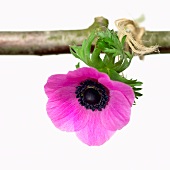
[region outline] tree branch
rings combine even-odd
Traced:
[[[145,32],[142,38],[143,44],[146,46],[150,46],[159,45],[159,49],[160,53],[170,53],[170,31],[145,31]]]
[[[44,55],[55,54],[70,53],[69,49],[69,45],[81,45],[84,39],[88,37],[92,30],[98,29],[102,27],[108,27],[108,21],[106,18],[100,17],[96,17],[93,24],[87,28],[86,29],[78,30],[70,30],[48,31],[42,31],[20,32],[0,32],[0,55]],[[149,46],[158,45],[160,46],[159,51],[160,49],[160,53],[170,53],[170,32],[166,31],[159,31],[155,32],[151,31],[145,31],[145,32],[142,38],[144,46]]]

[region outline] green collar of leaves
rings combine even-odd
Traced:
[[[143,95],[139,92],[142,88],[137,87],[142,85],[142,82],[140,82],[136,80],[131,79],[129,80],[126,78],[121,74],[124,70],[128,68],[130,64],[133,57],[129,52],[125,51],[124,50],[126,36],[123,37],[121,41],[119,39],[116,33],[112,30],[107,29],[104,31],[98,31],[100,32],[93,31],[87,39],[83,41],[82,46],[71,46],[70,49],[71,53],[77,58],[81,60],[86,64],[91,67],[95,68],[99,71],[108,74],[111,80],[119,81],[127,84],[133,88],[135,95],[135,97],[137,98]],[[94,49],[91,53],[91,48],[93,43],[95,43]],[[101,53],[104,53],[104,57],[103,60],[100,56]],[[76,68],[79,68],[80,64],[79,62],[76,66]]]

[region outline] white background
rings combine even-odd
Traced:
[[[144,96],[137,101],[137,105],[132,108],[131,120],[129,124],[120,131],[119,131],[107,142],[103,145],[98,147],[89,147],[78,140],[74,133],[68,133],[60,131],[54,127],[47,115],[46,110],[46,105],[47,99],[43,87],[50,75],[60,73],[66,73],[73,69],[78,60],[73,58],[69,53],[65,55],[37,56],[0,56],[0,170],[31,170],[35,169],[56,170],[88,170],[92,169],[111,170],[170,170],[170,107],[170,84],[169,77],[170,67],[170,54],[161,54],[145,56],[145,61],[140,61],[136,56],[126,73],[129,78],[136,78],[144,82],[143,91]],[[136,19],[143,14],[145,15],[145,21],[140,25],[151,31],[158,30],[170,30],[170,25],[169,18],[170,14],[168,1],[163,0],[158,2],[145,0],[141,1],[137,0],[115,1],[107,0],[103,1],[95,0],[89,2],[87,1],[73,0],[69,1],[63,0],[59,1],[55,0],[0,0],[0,31],[53,30],[82,29],[87,27],[93,23],[94,17],[102,16],[110,20],[109,29],[116,29],[114,21],[120,18]]]

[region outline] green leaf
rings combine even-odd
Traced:
[[[104,64],[101,58],[100,57],[101,50],[97,48],[95,48],[92,53],[91,58],[91,62],[92,66],[98,69],[102,68],[103,66],[104,68]]]
[[[111,57],[109,57],[106,53],[103,60],[103,62],[105,65],[105,66],[110,68],[114,66],[114,57],[109,56]]]
[[[90,57],[91,47],[94,40],[96,36],[95,32],[93,31],[88,38],[88,39],[83,42],[84,46],[82,46],[84,51],[84,57],[87,63],[90,61]]]
[[[80,59],[81,55],[79,51],[81,47],[75,46],[71,46],[70,49],[71,54],[75,56],[75,57]]]
[[[119,69],[116,71],[119,73],[123,71],[127,68],[128,68],[131,62],[131,60],[128,61],[127,58],[125,58]]]
[[[122,46],[124,47],[126,39],[126,35],[124,36],[123,37],[121,41]]]
[[[141,96],[143,95],[139,92],[143,89],[138,86],[142,86],[142,82],[136,80],[130,79],[130,80],[120,75],[120,73],[127,69],[130,65],[133,58],[132,54],[126,51],[124,51],[124,47],[126,39],[126,36],[123,37],[120,42],[118,35],[112,30],[107,29],[104,31],[98,31],[100,32],[93,31],[86,40],[83,41],[82,46],[71,46],[70,48],[70,52],[77,58],[81,60],[86,64],[91,67],[98,69],[98,71],[104,72],[110,76],[111,80],[119,81],[127,84],[133,88],[136,99],[137,98]],[[95,42],[94,50],[91,53],[91,47],[94,42]],[[104,53],[104,59],[101,58],[99,54]],[[80,68],[79,62],[76,66],[76,68]]]
[[[70,46],[70,50],[71,54],[72,54],[77,58],[78,58],[88,65],[91,65],[91,61],[90,57],[91,49],[92,44],[96,36],[96,35],[95,31],[93,31],[88,38],[89,39],[85,39],[82,44],[82,46]]]
[[[76,69],[80,68],[80,62],[79,62],[75,65]]]
[[[118,50],[114,49],[116,48],[108,49],[110,48],[106,48],[102,50],[104,53],[109,53],[119,55],[118,52],[119,54]]]
[[[117,72],[113,70],[109,70],[108,74],[111,79],[113,80],[122,82],[132,87],[134,91],[135,96],[138,100],[138,96],[139,97],[143,95],[137,91],[139,91],[143,88],[138,88],[134,86],[141,86],[143,83],[136,80],[131,80],[133,79],[129,80],[124,77],[123,77],[117,73]]]

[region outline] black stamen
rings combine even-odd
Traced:
[[[105,108],[108,102],[109,98],[109,93],[108,95],[109,90],[101,84],[99,83],[95,80],[88,79],[80,83],[80,85],[76,87],[76,92],[75,90],[76,98],[78,98],[79,103],[87,109],[91,109],[93,111],[97,110],[100,111],[104,108]]]

